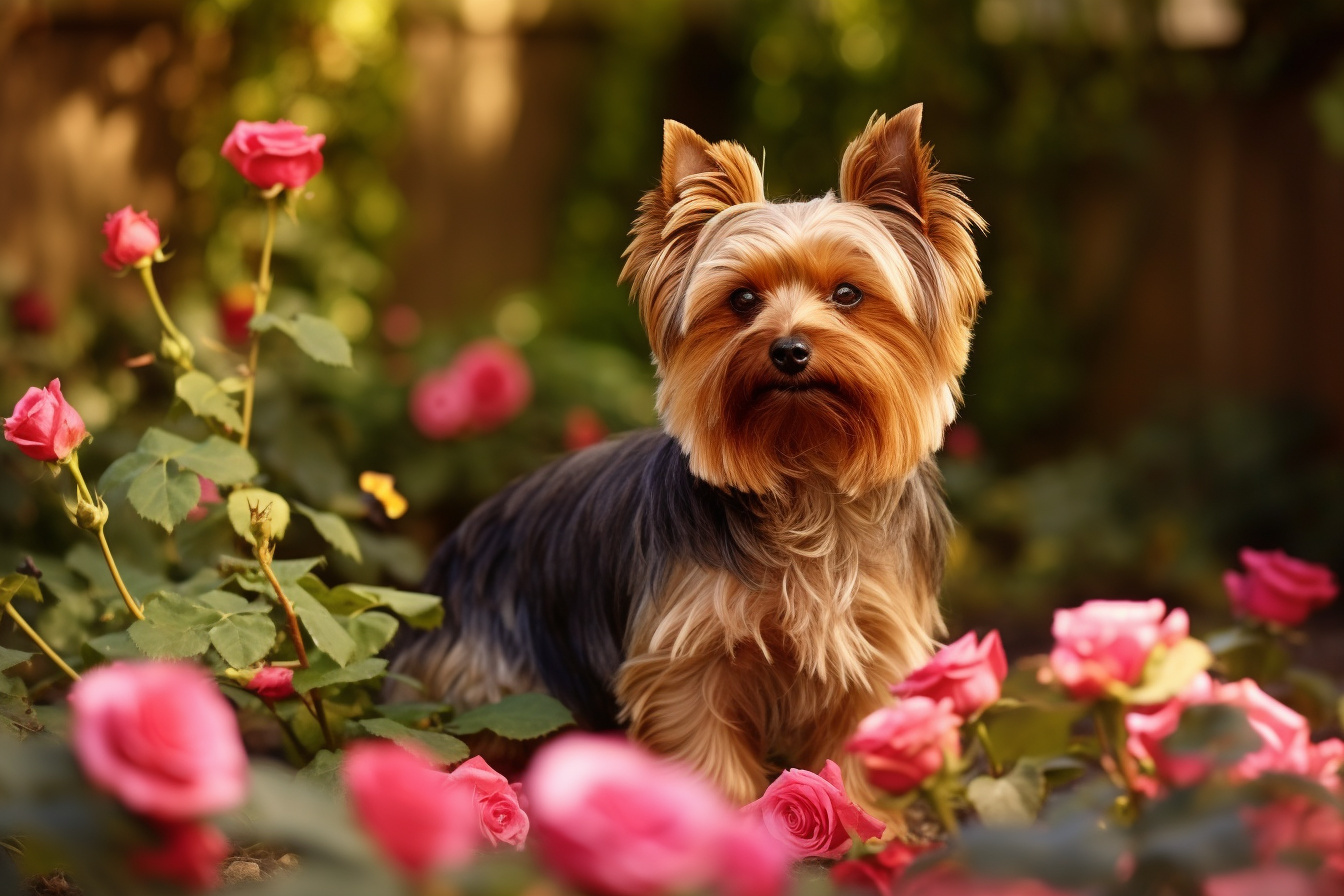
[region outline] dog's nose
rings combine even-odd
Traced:
[[[793,334],[776,340],[771,346],[770,355],[772,361],[776,368],[786,375],[792,376],[801,373],[807,366],[810,358],[811,348],[810,343],[804,338]]]

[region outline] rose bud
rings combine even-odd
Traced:
[[[450,774],[453,779],[471,786],[475,795],[481,831],[490,844],[505,843],[520,848],[524,845],[529,829],[529,820],[520,803],[521,784],[511,784],[504,776],[493,770],[481,756],[473,756],[460,765]]]
[[[1290,626],[1300,625],[1311,612],[1331,602],[1338,595],[1338,586],[1332,572],[1326,567],[1294,558],[1281,551],[1260,552],[1244,547],[1239,555],[1246,572],[1225,571],[1223,581],[1236,614]]]
[[[323,134],[307,135],[305,127],[284,120],[273,123],[238,121],[222,145],[221,154],[246,180],[265,191],[280,186],[290,189],[300,188],[323,169],[323,157],[321,151],[326,139]]]
[[[859,755],[870,781],[875,785],[894,794],[904,793],[917,787],[943,767],[946,755],[960,757],[959,727],[964,720],[953,712],[950,699],[937,701],[917,695],[878,710],[864,719],[844,746],[846,750]]]
[[[852,846],[851,832],[863,842],[882,835],[885,825],[859,808],[846,794],[838,765],[829,759],[820,774],[798,769],[787,770],[777,777],[759,799],[745,807],[743,811],[760,818],[764,828],[779,842],[793,859],[816,858],[838,859]]]
[[[246,689],[266,700],[280,700],[294,695],[295,691],[293,687],[293,669],[284,667],[266,665],[256,671],[245,685]]]
[[[934,700],[950,698],[955,712],[968,719],[998,700],[1001,695],[1001,685],[1007,674],[1007,663],[998,632],[992,631],[977,645],[975,632],[970,632],[939,651],[929,663],[914,672],[902,682],[892,687],[892,693],[901,697],[924,696]]]
[[[103,262],[116,271],[155,256],[162,244],[158,224],[145,212],[135,212],[130,205],[108,215],[102,230],[109,244],[102,256]]]
[[[64,461],[88,435],[79,413],[63,398],[58,377],[44,389],[31,387],[15,406],[13,414],[4,421],[4,436],[29,457],[39,461],[56,462]]]
[[[212,825],[197,821],[159,823],[158,828],[162,843],[155,848],[137,851],[130,856],[131,867],[138,875],[168,881],[194,891],[203,891],[217,888],[220,883],[219,867],[230,853],[230,846],[226,838]]]
[[[1052,631],[1056,642],[1049,659],[1054,673],[1075,699],[1093,699],[1105,695],[1113,684],[1131,686],[1138,683],[1153,648],[1160,644],[1171,646],[1185,639],[1189,632],[1189,619],[1184,610],[1176,609],[1168,615],[1165,603],[1158,598],[1146,602],[1092,600],[1075,609],[1056,610]]]

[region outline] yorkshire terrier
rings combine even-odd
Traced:
[[[660,184],[642,198],[622,274],[639,306],[660,380],[656,403],[663,430],[634,433],[572,454],[514,483],[478,508],[439,549],[424,587],[444,597],[445,624],[403,646],[392,668],[423,681],[428,692],[462,709],[525,691],[544,691],[561,700],[586,728],[626,728],[633,739],[698,769],[740,803],[756,799],[781,767],[820,769],[828,758],[839,760],[854,796],[869,801],[859,769],[843,755],[843,742],[863,717],[890,700],[889,686],[926,660],[943,627],[937,598],[951,523],[933,456],[956,413],[973,323],[986,293],[972,234],[985,225],[951,177],[937,172],[920,134],[921,105],[891,117],[875,115],[842,156],[839,196],[776,204],[766,200],[761,171],[747,150],[735,142],[709,143],[680,123],[666,121]]]

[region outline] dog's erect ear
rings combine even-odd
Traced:
[[[709,143],[691,129],[673,120],[665,120],[661,171],[663,197],[670,208],[682,199],[696,197],[701,203],[717,205],[720,209],[739,204],[764,201],[762,176],[755,161],[741,145],[731,142]]]
[[[861,135],[848,146],[841,162],[840,183],[842,200],[859,202],[873,207],[911,215],[927,230],[926,196],[932,171],[931,149],[921,143],[922,104],[915,104],[889,119],[882,115],[874,115]]]

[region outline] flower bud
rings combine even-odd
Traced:
[[[160,249],[161,241],[158,225],[146,212],[135,212],[130,205],[108,215],[102,231],[108,240],[108,246],[102,257],[103,262],[115,270],[150,262],[157,257],[161,257]]]
[[[194,347],[188,342],[164,331],[161,339],[160,354],[166,360],[176,365],[186,366],[194,359]]]
[[[100,498],[90,501],[80,496],[77,501],[73,515],[76,523],[79,527],[91,531],[99,531],[107,521],[109,514],[107,506]]]
[[[249,530],[259,550],[264,550],[269,544],[272,538],[273,531],[270,516],[270,505],[249,504],[250,518]]]

